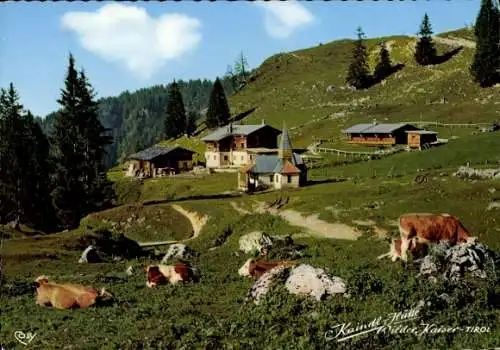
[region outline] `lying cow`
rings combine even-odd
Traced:
[[[446,242],[452,245],[459,243],[474,242],[476,238],[471,236],[467,230],[457,218],[448,214],[416,213],[418,214],[404,214],[399,219],[399,229],[402,241],[401,248],[401,259],[407,262],[407,253],[412,238],[416,239],[418,243],[428,244]]]
[[[165,265],[161,264],[157,265],[149,265],[145,267],[146,274],[147,278],[147,287],[151,288],[157,285],[168,284],[168,283],[176,285],[176,284],[192,280],[197,280],[199,276],[197,270],[185,264],[180,263],[173,265]]]
[[[398,239],[392,239],[390,246],[390,252],[381,255],[376,259],[381,259],[385,257],[390,257],[394,263],[398,258],[401,258],[401,252],[402,240]],[[408,250],[411,252],[413,257],[422,257],[426,254],[427,248],[427,244],[418,243],[415,239],[411,239]]]
[[[238,271],[240,276],[247,276],[256,278],[260,278],[264,274],[274,268],[278,266],[291,267],[296,265],[295,262],[283,260],[284,261],[273,261],[257,260],[250,258],[245,263]]]
[[[46,276],[40,276],[35,280],[34,285],[37,294],[36,303],[41,306],[50,306],[61,309],[87,308],[94,304],[104,296],[112,296],[104,288],[99,292],[94,288],[86,286],[74,284],[58,284],[50,282]]]

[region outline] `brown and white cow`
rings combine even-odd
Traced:
[[[238,271],[240,276],[246,276],[250,277],[259,278],[264,274],[274,268],[278,266],[282,266],[289,267],[297,265],[295,262],[285,260],[279,261],[273,261],[257,260],[250,258],[245,263]]]
[[[147,278],[147,287],[151,288],[155,286],[169,283],[174,285],[179,283],[197,279],[198,275],[197,270],[185,264],[180,263],[173,265],[165,265],[161,264],[157,265],[149,265],[145,267],[146,274]]]
[[[381,259],[385,257],[390,257],[393,262],[400,258],[401,258],[401,252],[402,240],[398,239],[392,239],[390,246],[390,252],[381,255],[376,259]],[[418,243],[415,238],[411,238],[408,250],[411,252],[413,257],[422,257],[426,254],[427,248],[427,244]]]
[[[35,280],[34,285],[36,289],[36,303],[41,306],[50,306],[61,309],[87,308],[95,304],[100,299],[105,296],[112,296],[104,288],[99,292],[92,287],[74,284],[59,284],[50,282],[46,276],[40,276]]]
[[[413,214],[405,214],[399,217],[399,229],[401,236],[402,243],[401,248],[401,259],[407,262],[407,253],[412,238],[416,239],[418,243],[426,244],[430,244],[443,242],[447,242],[452,245],[459,243],[475,242],[476,237],[471,237],[468,231],[457,218],[449,214],[417,213]]]

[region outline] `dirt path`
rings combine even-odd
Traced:
[[[279,216],[294,226],[305,228],[310,235],[327,238],[354,240],[358,238],[361,234],[359,230],[348,225],[340,223],[330,223],[319,219],[319,214],[312,214],[308,216],[304,216],[299,212],[294,210],[288,209],[280,211],[272,208],[266,208],[264,203],[258,201],[255,211],[261,213],[267,212],[268,213]]]
[[[475,48],[477,44],[473,41],[465,39],[452,36],[444,37],[440,37],[436,36],[432,38],[437,42],[445,45],[454,46],[461,46],[469,48]]]
[[[319,219],[319,214],[312,214],[308,216],[304,216],[299,212],[289,209],[278,212],[278,215],[287,221],[292,225],[301,227],[306,229],[313,235],[328,238],[342,239],[355,240],[360,236],[360,232],[351,226],[339,223],[330,223]]]
[[[173,204],[172,208],[180,213],[186,217],[190,222],[193,229],[193,235],[186,239],[176,241],[174,240],[164,241],[142,242],[137,243],[142,247],[148,247],[173,244],[177,243],[181,243],[197,238],[208,220],[208,216],[195,212],[191,212],[183,208],[179,205]]]

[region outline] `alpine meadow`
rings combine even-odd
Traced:
[[[473,25],[435,34],[434,27],[441,19],[423,11],[412,35],[372,37],[361,21],[352,25],[352,39],[340,39],[297,50],[276,53],[252,68],[247,61],[249,50],[217,59],[233,63],[213,79],[181,79],[173,74],[169,82],[102,98],[97,88],[100,78],[80,66],[88,63],[74,49],[67,57],[54,111],[43,117],[33,115],[14,81],[0,90],[0,153],[1,313],[0,342],[3,349],[29,348],[58,349],[493,349],[500,346],[500,9],[497,1],[481,0]],[[195,25],[177,13],[176,21],[186,20],[184,31]],[[171,64],[188,67],[188,59]],[[305,2],[290,2],[289,6],[302,6]],[[263,2],[254,6],[278,6]]]

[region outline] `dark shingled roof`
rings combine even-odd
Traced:
[[[346,133],[391,133],[401,128],[411,124],[403,123],[387,124],[381,123],[379,124],[373,123],[369,124],[357,124],[343,131]]]
[[[244,135],[246,136],[265,127],[269,127],[275,130],[279,133],[282,133],[278,130],[266,124],[252,125],[243,125],[233,124],[231,125],[227,125],[219,128],[210,134],[200,139],[203,141],[218,141],[232,135]]]
[[[197,153],[192,151],[178,146],[170,147],[162,147],[156,146],[141,151],[136,153],[129,156],[128,159],[132,159],[149,161],[154,159],[160,156],[166,155],[176,149],[181,149],[188,152],[195,153]]]

